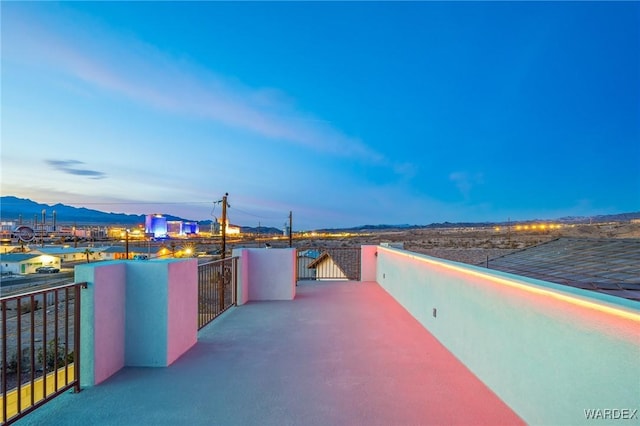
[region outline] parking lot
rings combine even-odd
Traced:
[[[59,273],[38,273],[23,275],[3,275],[0,279],[0,297],[9,296],[23,292],[46,288],[73,282],[74,274],[74,270],[72,266],[71,268],[62,268]]]

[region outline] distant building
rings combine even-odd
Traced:
[[[35,254],[40,254],[58,257],[63,262],[69,262],[86,261],[87,257],[87,247],[78,247],[78,248],[62,246],[47,246],[43,247],[38,247],[33,249],[30,253]],[[99,250],[89,246],[89,260],[102,260],[99,256]]]
[[[380,245],[384,247],[386,247],[400,249],[404,250],[404,242],[381,242]]]
[[[0,242],[7,244],[12,243],[13,231],[17,226],[15,222],[8,222],[2,221],[0,224]]]
[[[239,227],[241,226],[229,224],[227,221],[226,232],[226,234],[229,235],[239,235],[241,232],[241,228]]]
[[[135,246],[129,246],[129,259],[153,259],[163,257],[167,257],[171,255],[171,251],[164,247],[144,246],[137,247]],[[109,246],[111,247],[96,248],[96,252],[97,260],[122,260],[127,259],[126,248],[122,246]]]
[[[187,235],[192,234],[198,234],[199,232],[199,226],[197,222],[184,222],[182,225],[182,230],[183,234]]]
[[[112,247],[101,248],[98,253],[99,258],[102,260],[123,260],[127,258],[126,251],[125,247],[119,246],[110,246]],[[133,253],[130,251],[128,256],[132,257]]]
[[[360,275],[360,252],[357,250],[343,249],[327,249],[308,265],[307,269],[316,269],[316,280],[358,280]]]
[[[164,238],[168,236],[168,229],[167,218],[159,214],[150,214],[145,216],[145,233],[153,234],[155,238]]]
[[[168,221],[166,222],[167,226],[167,235],[170,236],[177,236],[182,235],[182,221]]]
[[[60,258],[48,255],[27,253],[11,253],[4,255],[0,254],[0,273],[5,274],[21,274],[19,275],[34,273],[36,272],[36,268],[43,266],[52,266],[59,269],[61,265]]]
[[[167,221],[167,236],[181,236],[194,235],[199,232],[199,225],[195,222],[173,221]]]
[[[23,253],[23,247],[18,245],[3,245],[0,249],[1,254],[6,254],[14,252],[16,253],[19,252]]]
[[[226,235],[239,235],[241,232],[240,226],[230,224],[228,220],[226,222],[226,227],[225,229]],[[220,235],[221,233],[221,226],[220,222],[216,219],[215,220],[212,224],[212,234]]]
[[[297,252],[297,265],[298,271],[297,275],[299,280],[316,280],[316,268],[309,268],[309,266],[320,254],[319,250],[313,249],[301,251]]]

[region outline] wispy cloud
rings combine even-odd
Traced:
[[[472,190],[476,187],[484,182],[484,177],[482,173],[472,173],[464,171],[456,171],[449,174],[449,180],[453,182],[464,199],[466,201],[470,200]]]
[[[6,44],[10,46],[6,53],[72,76],[96,90],[106,91],[152,108],[192,117],[200,117],[268,139],[275,144],[281,143],[301,146],[319,153],[351,159],[371,165],[387,167],[399,175],[409,170],[406,165],[397,166],[389,159],[357,138],[348,135],[320,117],[296,107],[287,94],[276,88],[257,88],[236,80],[224,77],[181,58],[172,57],[153,46],[131,37],[124,37],[91,22],[85,24],[91,31],[82,30],[78,25],[63,30],[63,18],[47,19],[31,14],[20,15],[18,19],[5,20],[11,24],[11,38]]]
[[[86,163],[76,160],[44,160],[48,165],[57,170],[68,174],[80,176],[84,176],[88,177],[92,179],[102,179],[106,177],[106,174],[102,172],[79,167]]]

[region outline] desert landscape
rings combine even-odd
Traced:
[[[562,237],[602,239],[619,238],[640,238],[640,224],[628,221],[586,224],[543,226],[537,224],[535,229],[530,225],[513,225],[509,227],[422,228],[418,229],[383,231],[310,238],[301,238],[294,240],[294,246],[299,247],[346,247],[364,244],[401,243],[408,250],[437,257],[477,265],[492,259],[502,256]]]

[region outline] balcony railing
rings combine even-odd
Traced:
[[[198,329],[202,328],[230,307],[236,304],[237,270],[237,258],[231,258],[218,260],[198,265]]]
[[[0,397],[2,424],[10,424],[62,393],[73,388],[76,392],[80,391],[79,371],[80,347],[80,288],[86,288],[86,283],[76,283],[0,298],[0,305],[2,346],[0,350]]]

